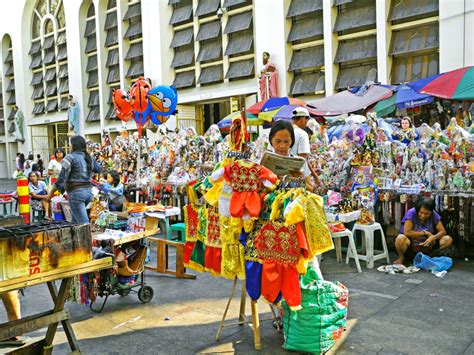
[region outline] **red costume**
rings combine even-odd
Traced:
[[[255,240],[255,245],[259,255],[263,262],[261,294],[270,302],[274,302],[281,291],[288,305],[296,308],[300,307],[301,299],[301,294],[297,269],[298,260],[302,256],[307,257],[308,251],[304,229],[301,223],[285,226],[285,222],[273,221],[269,221],[261,230]]]
[[[231,216],[240,218],[244,216],[244,211],[247,210],[250,216],[256,218],[259,216],[261,208],[261,201],[258,192],[260,188],[262,180],[267,180],[274,184],[278,179],[276,175],[268,169],[250,161],[238,161],[228,165],[225,167],[224,178],[229,182],[233,189],[233,192],[230,203],[230,210]]]

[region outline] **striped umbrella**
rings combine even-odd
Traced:
[[[462,68],[437,75],[407,84],[409,86],[413,89],[423,94],[426,94],[446,99],[461,100],[474,100],[474,67],[472,66]]]
[[[221,131],[229,131],[233,120],[234,119],[241,116],[241,112],[237,111],[230,114],[225,117],[217,123],[218,126]],[[259,119],[259,117],[255,115],[247,113],[246,112],[247,126],[254,126],[261,125],[263,124],[263,120]]]

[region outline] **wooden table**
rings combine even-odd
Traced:
[[[158,218],[161,223],[162,223],[163,227],[164,228],[162,228],[167,239],[170,240],[172,239],[172,232],[170,226],[170,217],[176,216],[180,216],[181,214],[181,209],[177,207],[173,207],[171,208],[167,208],[165,211],[161,212],[147,212],[145,213],[147,217]]]
[[[64,309],[64,305],[74,276],[101,270],[112,266],[112,258],[105,258],[87,262],[72,266],[33,275],[0,282],[0,293],[17,290],[26,287],[46,283],[52,298],[54,305],[54,309],[29,316],[18,320],[0,324],[0,340],[7,339],[37,330],[48,326],[45,338],[36,342],[15,350],[15,354],[28,354],[35,353],[52,354],[54,337],[60,321],[67,337],[72,352],[80,353],[77,340],[70,322],[70,315],[69,311]],[[56,280],[62,280],[58,291],[54,282]]]

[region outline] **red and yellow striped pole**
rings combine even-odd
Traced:
[[[23,216],[24,223],[29,224],[30,222],[30,207],[29,194],[28,181],[27,177],[17,178],[17,189],[19,209],[20,216]]]

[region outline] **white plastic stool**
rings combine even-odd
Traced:
[[[336,250],[336,254],[337,262],[342,262],[341,237],[347,237],[349,242],[348,244],[347,257],[352,251],[352,254],[357,254],[357,252],[354,241],[353,234],[350,230],[346,229],[344,231],[338,232],[331,232],[331,237],[335,240]],[[354,258],[357,269],[360,274],[362,272],[358,258]],[[346,264],[349,264],[349,259],[350,258],[346,257]]]
[[[363,245],[365,245],[365,255],[354,252],[349,250],[346,257],[346,262],[351,258],[357,259],[361,260],[366,261],[367,268],[374,268],[374,261],[386,258],[388,264],[390,264],[389,254],[384,233],[382,228],[379,223],[375,222],[375,223],[369,225],[365,225],[356,223],[352,231],[353,235],[356,235],[356,231],[358,230],[362,231],[364,235],[362,241]],[[383,251],[374,250],[374,234],[378,229],[380,232],[382,241]],[[380,252],[377,254],[374,252]]]

